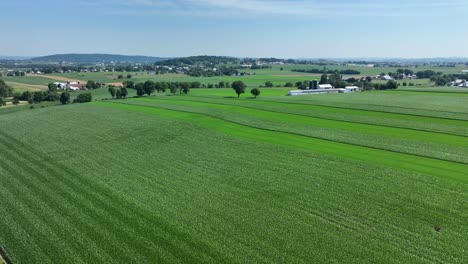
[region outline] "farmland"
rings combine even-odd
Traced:
[[[144,262],[161,263],[280,262],[293,263],[334,262],[346,259],[348,263],[442,263],[465,263],[468,259],[464,246],[467,242],[468,152],[468,95],[453,93],[397,91],[293,97],[285,97],[286,88],[268,88],[256,100],[244,95],[238,100],[232,89],[192,89],[188,96],[167,96],[160,93],[150,97],[99,101],[109,98],[104,88],[93,91],[96,101],[92,103],[19,110],[0,109],[0,200],[0,244],[14,263],[139,263]]]

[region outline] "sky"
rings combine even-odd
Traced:
[[[468,0],[462,0],[385,0],[221,0],[17,0],[0,0],[0,35],[0,56],[36,56],[67,53],[102,53],[172,57],[200,55],[215,55],[245,57],[313,58],[419,58],[442,57],[468,57]]]

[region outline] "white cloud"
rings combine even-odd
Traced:
[[[394,1],[380,0],[330,0],[326,1],[314,0],[253,0],[183,0],[189,2],[194,6],[216,8],[226,10],[233,12],[237,11],[267,14],[293,14],[304,15],[319,14],[330,15],[334,14],[345,15],[371,15],[378,16],[387,11],[391,11],[406,14],[417,14],[422,11],[429,9],[433,10],[446,11],[456,8],[467,7],[468,3],[466,0],[448,0],[444,1],[428,0],[415,0],[411,1],[401,0]]]
[[[464,0],[447,0],[443,1],[435,0],[415,0],[411,1],[401,0],[392,1],[382,0],[330,0],[326,1],[318,0],[93,0],[80,0],[95,4],[100,4],[108,8],[123,6],[127,8],[144,9],[145,13],[153,11],[164,12],[185,13],[197,15],[223,15],[227,14],[234,15],[250,14],[269,15],[332,16],[369,16],[373,17],[384,16],[418,16],[431,15],[435,12],[443,12],[460,11],[461,8],[467,11],[468,1]]]

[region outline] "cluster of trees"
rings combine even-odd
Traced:
[[[0,79],[0,107],[6,105],[6,100],[3,98],[7,97],[11,96],[11,95],[13,92],[13,88],[12,88],[5,83],[4,81]]]
[[[162,91],[163,92],[164,92],[171,89],[171,87],[183,87],[187,86],[190,88],[196,89],[201,88],[230,88],[231,86],[230,82],[226,81],[220,81],[219,83],[213,84],[203,84],[197,81],[193,82],[154,82],[155,90],[158,92]],[[123,81],[123,86],[130,89],[135,89],[136,85],[135,82],[131,81],[125,81],[124,83]],[[152,82],[153,81],[148,81],[144,83]]]
[[[328,69],[325,67],[322,69],[294,69],[291,71],[296,72],[308,73],[319,74],[357,74],[355,75],[361,74],[361,72],[356,70],[351,69],[341,70],[340,71],[336,70]]]
[[[238,70],[235,67],[231,66],[221,66],[215,69],[214,71],[214,68],[205,68],[198,66],[197,67],[193,67],[188,69],[185,73],[193,77],[203,77],[224,76],[228,76],[235,75],[239,74]]]
[[[432,70],[427,70],[423,71],[418,71],[416,74],[416,76],[420,79],[426,78],[430,78],[436,75],[440,75],[443,73],[438,73]]]
[[[15,72],[10,72],[6,73],[6,76],[11,77],[25,76],[27,74],[23,71],[13,71]],[[0,72],[0,77],[3,76],[2,72],[1,74]]]
[[[125,78],[124,75],[119,75],[118,74],[117,79],[124,79]],[[130,74],[129,73],[126,77],[127,79],[131,79],[133,76]]]
[[[398,69],[396,73],[398,74],[413,75],[414,73],[415,72],[409,69]]]
[[[324,74],[322,75],[320,80],[319,83],[320,84],[330,84],[335,87],[344,87],[348,84],[344,81],[343,80],[342,75],[339,73],[335,73],[330,75]]]
[[[7,85],[4,81],[0,79],[0,98],[4,97],[8,97],[12,95],[13,93],[13,88]]]
[[[234,81],[231,85],[231,86],[239,98],[241,94],[244,94],[247,87],[247,85],[241,81]],[[260,95],[261,91],[257,88],[254,88],[250,90],[250,93],[256,98]]]
[[[90,93],[82,93],[78,95],[73,101],[73,103],[82,103],[91,102],[92,100],[92,94]]]
[[[380,90],[397,89],[398,87],[398,83],[396,81],[392,80],[391,80],[384,84],[375,83],[373,86],[375,90]]]
[[[253,64],[252,65],[250,69],[256,70],[261,69],[269,69],[273,67],[269,65],[259,65],[255,63]]]
[[[102,87],[102,84],[98,82],[92,81],[94,80],[89,80],[86,85],[85,87],[88,89],[95,90],[93,89],[98,89]]]
[[[247,64],[266,63],[285,63],[292,64],[296,63],[296,60],[290,59],[269,58],[268,58],[245,58],[240,61],[241,64]]]
[[[238,59],[230,57],[216,56],[190,56],[192,57],[178,58],[160,61],[155,63],[155,65],[164,66],[177,66],[200,65],[208,67],[211,67],[215,65],[223,64],[227,64],[231,63],[232,64],[237,63],[240,61]]]
[[[125,99],[128,95],[128,91],[126,87],[123,87],[117,88],[114,86],[109,86],[108,90],[112,97],[113,98],[121,99]]]
[[[449,84],[449,83],[458,79],[468,80],[468,74],[449,74],[443,75],[439,74],[431,77],[430,80],[435,83],[436,86],[445,86]]]
[[[27,101],[31,104],[36,103],[40,103],[44,101],[55,102],[53,101],[57,101],[61,98],[60,97],[59,93],[55,90],[51,90],[47,91],[36,91],[34,92],[26,91],[20,94],[21,93],[14,93],[13,98],[18,100],[21,101]]]
[[[13,97],[12,104],[16,105],[20,103],[20,101],[26,101],[30,104],[39,103],[46,101],[51,102],[59,101],[63,104],[68,104],[70,101],[70,95],[67,90],[60,93],[57,90],[57,86],[52,83],[48,85],[48,91],[37,91],[33,92],[29,91],[26,91],[22,93],[12,93],[8,95]],[[79,94],[73,102],[78,103],[90,102],[92,100],[92,96],[89,92],[85,94]],[[0,88],[2,85],[3,80],[0,80]]]

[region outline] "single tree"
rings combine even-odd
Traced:
[[[152,96],[151,95],[155,90],[156,89],[155,84],[153,81],[146,81],[143,86],[144,94],[145,92],[148,96]]]
[[[12,104],[16,106],[20,104],[20,100],[19,99],[15,97],[12,101]]]
[[[170,92],[175,95],[178,89],[178,87],[177,83],[170,83],[169,86]]]
[[[140,97],[144,95],[145,94],[144,85],[143,83],[138,83],[135,87],[136,92],[138,97]]]
[[[6,97],[10,96],[13,92],[13,88],[12,88],[6,84],[3,80],[0,79],[0,97]]]
[[[108,91],[112,97],[113,98],[115,98],[116,94],[116,91],[115,87],[112,86],[108,88]]]
[[[247,86],[241,81],[237,81],[233,82],[231,86],[235,91],[238,96],[238,98],[239,98],[241,94],[245,93],[245,90]]]
[[[116,90],[116,98],[118,99],[122,99],[121,93],[120,89],[118,90]]]
[[[260,95],[260,89],[256,88],[252,88],[254,89],[250,89],[252,90],[250,91],[252,95],[256,98]]]
[[[327,74],[323,74],[321,77],[319,84],[328,84],[328,76]]]
[[[129,79],[133,77],[131,76],[133,75],[129,74],[127,75],[127,79]]]
[[[41,103],[39,102],[43,101],[44,98],[42,97],[44,97],[42,92],[41,91],[37,91],[33,93],[32,100],[35,103]]]
[[[65,91],[61,93],[60,98],[60,102],[64,105],[68,104],[70,101],[70,94],[66,91]]]
[[[190,88],[190,84],[186,82],[182,82],[184,83],[180,83],[179,88],[179,94],[183,94],[182,93],[186,94],[188,93]]]
[[[6,105],[6,100],[1,97],[0,98],[0,107],[1,107],[5,105]]]
[[[390,80],[386,85],[386,89],[397,89],[398,87],[398,83],[396,81],[392,80]]]
[[[268,81],[265,83],[265,87],[272,87],[275,85],[270,81]]]
[[[57,85],[56,85],[53,83],[49,83],[48,86],[48,90],[52,92],[55,92],[57,89]]]
[[[82,103],[91,102],[92,100],[92,94],[90,93],[83,93],[81,94],[80,94],[74,99],[73,103]]]
[[[125,87],[121,87],[120,90],[120,94],[121,98],[125,99],[128,95],[128,92],[126,88]]]

